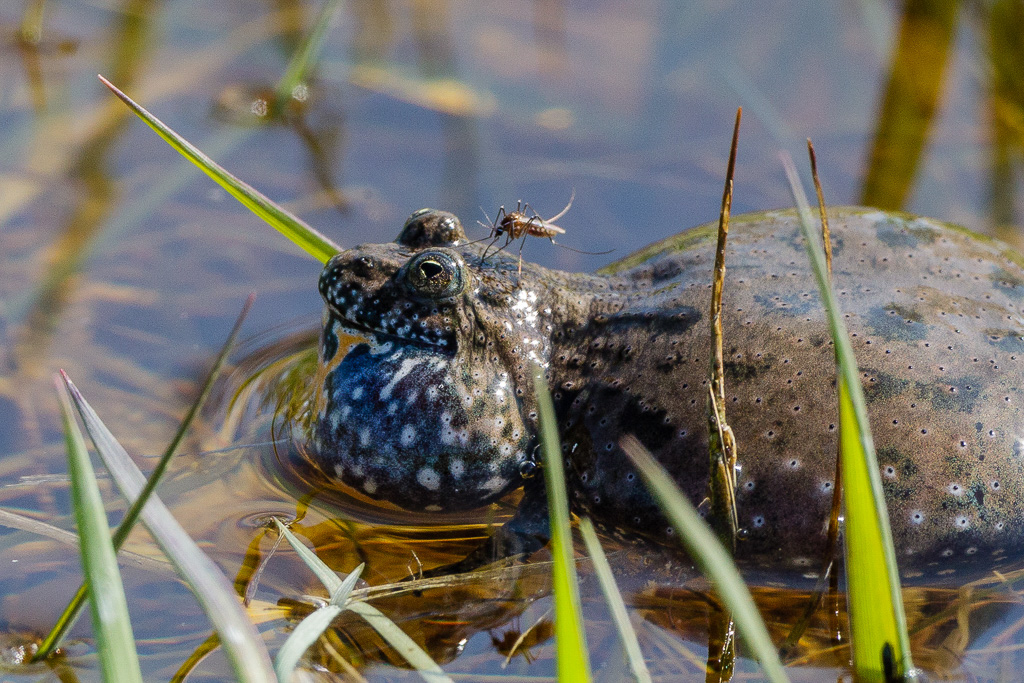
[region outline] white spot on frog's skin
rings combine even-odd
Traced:
[[[428,512],[438,512],[443,509],[440,505],[432,504],[425,507],[424,510]]]
[[[377,485],[375,481],[371,479],[366,479],[363,483],[362,487],[364,491],[368,494],[373,495],[377,489]]]
[[[504,477],[498,476],[493,476],[481,485],[481,489],[493,493],[505,487],[509,483]]]
[[[765,519],[763,515],[756,515],[752,520],[752,524],[754,528],[762,528],[765,524]]]
[[[353,400],[357,400],[361,398],[364,392],[363,387],[356,387],[351,393],[351,397]]]
[[[465,468],[463,460],[453,457],[449,464],[449,471],[453,478],[458,479],[464,474]]]
[[[420,485],[429,490],[434,491],[439,489],[441,481],[439,474],[431,468],[427,467],[422,467],[417,473],[417,481]]]
[[[966,529],[970,527],[970,523],[969,519],[965,516],[961,515],[954,518],[954,524],[958,529],[962,530]]]
[[[946,549],[942,550],[941,555],[943,557],[951,557],[954,553],[952,549]]]
[[[951,494],[958,497],[963,495],[964,489],[960,484],[956,483],[952,483],[947,487],[947,491]]]
[[[369,445],[370,439],[369,429],[362,429],[359,434],[359,441],[361,446],[365,447]]]
[[[371,346],[369,352],[372,356],[376,356],[381,355],[387,353],[391,351],[393,347],[393,342],[389,341],[381,345],[375,344]]]
[[[416,429],[411,425],[406,425],[402,430],[400,437],[400,443],[406,447],[411,446],[415,441],[417,436]]]
[[[335,464],[334,470],[336,475],[339,479],[343,478],[344,474],[344,467],[340,464]]]
[[[347,420],[351,412],[351,406],[345,405],[340,412],[341,419]]]
[[[388,415],[394,415],[397,413],[399,406],[399,401],[391,401],[388,405],[387,411]]]
[[[896,480],[896,472],[895,468],[891,465],[882,466],[881,472],[883,477],[892,480]]]
[[[924,521],[925,517],[924,513],[919,510],[913,510],[910,514],[910,520],[912,524],[919,525]]]
[[[397,371],[393,374],[388,383],[380,390],[380,398],[382,401],[390,398],[392,391],[398,382],[410,373],[415,367],[423,362],[421,359],[411,358],[403,361]]]

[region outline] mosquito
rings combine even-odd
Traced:
[[[480,223],[491,230],[491,242],[484,251],[481,262],[486,258],[488,251],[504,236],[505,242],[498,250],[504,249],[516,240],[522,238],[520,246],[518,272],[521,277],[522,261],[522,249],[528,236],[547,238],[554,244],[554,237],[566,231],[553,223],[565,216],[571,207],[575,196],[574,190],[568,203],[558,214],[546,219],[539,215],[530,205],[519,200],[514,211],[507,211],[504,206],[500,207],[496,216],[490,226]],[[485,217],[489,218],[485,211]]]

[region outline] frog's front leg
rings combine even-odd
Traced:
[[[549,542],[550,534],[546,492],[543,478],[538,476],[528,480],[524,486],[524,492],[514,517],[501,526],[485,541],[461,561],[431,569],[423,573],[424,578],[444,576],[469,572],[503,560],[513,563],[524,560]]]

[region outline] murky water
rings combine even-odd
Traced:
[[[78,556],[58,532],[73,528],[51,375],[63,367],[144,469],[164,447],[249,290],[259,297],[244,330],[275,357],[318,321],[317,266],[181,160],[104,89],[94,76],[102,73],[221,163],[344,245],[392,240],[409,212],[426,205],[456,211],[467,226],[523,198],[544,215],[556,214],[576,192],[560,241],[573,249],[614,254],[591,256],[530,239],[523,256],[558,269],[590,270],[650,242],[717,216],[733,112],[745,107],[733,213],[791,203],[777,154],[783,149],[802,161],[804,137],[814,138],[827,199],[833,204],[866,203],[934,216],[1021,244],[1021,153],[1024,148],[1024,12],[1019,3],[785,3],[561,2],[350,2],[328,36],[304,105],[284,120],[261,116],[254,94],[272,88],[320,7],[314,2],[111,1],[47,3],[29,44],[16,39],[21,21],[39,2],[0,4],[0,507],[23,517],[0,527],[0,627],[11,633],[44,633],[79,583]],[[336,495],[308,498],[311,480],[290,466],[287,443],[274,452],[268,413],[253,409],[225,424],[223,404],[195,428],[161,494],[228,575],[246,584],[275,542],[263,529],[269,514],[300,519],[296,527],[339,572],[367,560],[369,583],[381,584],[458,557],[511,511],[508,504],[430,528],[390,511]],[[510,577],[377,601],[455,675],[552,677],[553,667],[546,565]],[[1024,614],[1013,595],[996,592],[963,607],[966,591],[908,591],[916,660],[933,673],[1012,680]],[[124,571],[147,679],[168,680],[209,634],[209,625],[143,532],[134,535],[128,549],[156,560]],[[708,600],[692,590],[649,589],[644,571],[626,577],[642,641],[657,676],[701,678]],[[290,551],[269,559],[251,603],[273,650],[284,640],[296,601],[316,584]],[[354,619],[346,621],[310,656],[327,671],[343,671],[336,658],[347,658],[370,680],[405,678],[377,637]],[[844,670],[846,650],[833,648],[833,625],[823,611],[797,653],[792,678],[815,681]],[[604,680],[617,680],[625,669],[596,584],[584,579],[589,640]],[[6,680],[98,680],[87,620],[81,621],[64,662],[1,676]],[[767,588],[758,595],[780,642],[802,602],[792,593]],[[190,680],[228,680],[228,668],[217,653],[197,665]],[[530,632],[506,669],[501,664],[519,632]],[[112,520],[124,508],[107,485]],[[742,661],[738,680],[756,675],[756,665]],[[29,529],[31,520],[52,526],[42,534]]]

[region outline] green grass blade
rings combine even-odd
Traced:
[[[595,572],[627,656],[628,662],[634,678],[639,683],[650,683],[652,679],[646,665],[635,630],[632,625],[622,596],[619,591],[609,564],[590,518],[583,518],[580,522],[580,531],[588,552],[594,564]]]
[[[308,568],[313,571],[332,597],[341,589],[343,582],[332,569],[325,564],[313,551],[308,548],[279,520],[275,516],[274,520],[279,530]]]
[[[810,208],[791,160],[787,158],[785,166],[797,208],[808,253],[826,311],[838,361],[841,458],[845,490],[844,494],[847,584],[854,666],[857,676],[866,680],[881,680],[884,675],[883,649],[890,646],[897,679],[915,676],[911,655],[897,567],[886,505],[857,364],[841,312],[828,276],[824,254]]]
[[[113,536],[112,542],[115,550],[120,550],[138,519],[143,506],[158,485],[172,458],[194,419],[205,402],[215,382],[240,331],[243,322],[252,306],[254,295],[250,295],[243,307],[229,335],[206,377],[199,395],[193,403],[182,420],[174,436],[146,482],[145,486],[136,500],[130,505]],[[46,637],[33,657],[33,661],[39,661],[49,656],[59,645],[79,616],[84,605],[87,594],[86,585],[83,583],[58,619],[54,627]]]
[[[295,90],[304,80],[309,70],[316,60],[322,48],[327,33],[333,24],[342,0],[326,0],[326,1],[311,30],[306,36],[293,55],[285,71],[276,88],[277,102],[280,107],[292,97]]]
[[[276,680],[269,655],[261,638],[244,610],[231,582],[189,537],[157,495],[153,495],[143,509],[141,520],[191,589],[216,630],[238,680],[247,683],[272,683]],[[66,375],[64,379],[88,433],[116,484],[129,501],[134,501],[145,484],[145,477]]]
[[[71,403],[58,378],[56,381],[68,454],[74,512],[79,533],[83,568],[88,584],[93,624],[104,682],[112,683],[141,683],[142,678],[125,596],[104,508],[95,475],[82,435],[74,418]]]
[[[733,614],[740,635],[760,663],[768,679],[774,683],[784,682],[788,679],[765,625],[730,555],[661,465],[657,462],[635,437],[628,435],[621,440],[620,445],[633,462],[692,558],[715,587],[726,606]]]
[[[251,211],[323,264],[332,256],[340,251],[340,247],[290,212],[281,207],[251,186],[234,176],[135,102],[100,75],[100,80],[140,118],[171,146],[199,168]]]
[[[571,681],[591,681],[588,651],[585,639],[569,519],[569,507],[554,409],[548,388],[542,372],[536,365],[533,369],[535,394],[537,399],[545,483],[547,493],[551,531],[551,552],[553,560],[553,591],[555,607],[555,636],[558,679],[564,683]]]
[[[328,605],[314,611],[306,617],[296,626],[280,649],[275,659],[275,670],[279,681],[286,683],[291,680],[292,673],[303,655],[317,640],[330,625],[335,618],[342,613],[343,608],[336,605]]]
[[[452,679],[446,675],[437,663],[392,620],[368,603],[351,601],[347,604],[346,608],[362,617],[383,638],[411,665],[415,668],[422,678],[430,683],[453,683]]]

